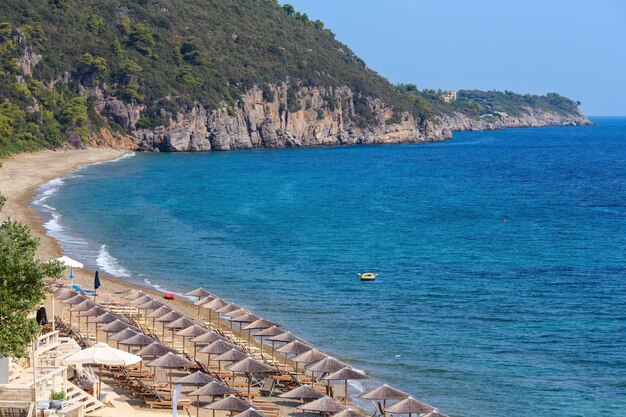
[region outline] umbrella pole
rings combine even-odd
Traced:
[[[272,359],[274,359],[275,342],[276,341],[272,341],[272,349],[271,351]]]
[[[348,381],[346,378],[345,383],[345,390],[344,405],[347,406],[348,398]]]
[[[261,357],[263,360],[263,355],[264,351],[263,346],[264,348],[263,341],[263,336],[259,336],[261,352]]]
[[[169,372],[169,376],[170,394],[170,400],[171,400],[173,395],[172,378],[172,369],[170,368]]]
[[[185,351],[185,336],[183,336],[182,347],[182,353],[184,357]]]
[[[209,321],[208,319],[209,325],[211,325],[212,319],[212,311],[213,310],[209,309]]]
[[[196,408],[197,412],[196,413],[196,417],[199,417],[199,412],[200,404],[199,400],[200,396],[197,396]]]
[[[99,401],[101,397],[102,381],[102,365],[99,365],[99,373],[98,390],[98,399]]]
[[[248,375],[248,388],[247,392],[248,394],[247,399],[248,397],[248,403],[250,400],[250,396],[251,380],[251,375]]]
[[[194,348],[194,352],[193,357],[194,361],[196,360],[197,350],[197,344],[195,341],[193,344]]]
[[[386,416],[386,399],[383,399],[383,417]]]
[[[200,317],[200,305],[198,305],[197,308],[197,316],[199,320]]]

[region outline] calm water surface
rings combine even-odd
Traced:
[[[450,142],[419,145],[252,151],[200,154],[140,154],[124,160],[83,168],[74,177],[43,186],[36,202],[51,234],[61,239],[69,255],[124,278],[180,292],[201,286],[253,309],[257,314],[285,325],[322,349],[373,375],[367,386],[385,381],[454,416],[626,416],[626,118],[599,118],[595,127],[530,129],[458,134]],[[375,283],[359,283],[357,272],[374,271],[381,275]]]

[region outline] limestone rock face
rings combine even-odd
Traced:
[[[360,128],[355,124],[354,93],[347,86],[334,89],[302,87],[297,91],[294,111],[288,111],[288,85],[268,85],[272,99],[265,99],[262,89],[253,88],[244,95],[235,107],[224,106],[220,109],[208,111],[201,106],[197,106],[174,119],[170,118],[169,125],[151,129],[135,129],[135,123],[138,119],[127,106],[115,99],[108,99],[100,104],[101,112],[111,118],[135,135],[140,150],[179,151],[222,151],[243,149],[315,146],[332,146],[362,143],[402,143],[428,140],[422,128],[412,116],[404,113],[398,123],[389,124],[387,120],[393,116],[393,111],[380,100],[366,99],[367,105],[377,122],[378,126],[365,129]]]
[[[530,108],[525,109],[526,113],[520,116],[507,115],[503,113],[474,119],[460,113],[436,116],[428,120],[420,120],[407,113],[397,115],[382,100],[359,96],[348,87],[301,87],[294,93],[286,83],[266,86],[265,91],[253,87],[232,107],[225,104],[219,109],[209,110],[199,105],[187,110],[180,111],[176,117],[162,109],[160,115],[169,120],[169,124],[151,129],[135,129],[144,107],[128,105],[113,97],[103,98],[99,96],[96,106],[99,111],[119,124],[133,137],[139,150],[150,151],[187,152],[222,151],[261,148],[275,148],[317,146],[334,146],[356,144],[387,144],[450,140],[453,131],[502,129],[512,127],[534,127],[558,125],[580,125],[591,124],[581,112],[567,115]],[[368,117],[367,128],[357,122],[363,114],[364,106]]]

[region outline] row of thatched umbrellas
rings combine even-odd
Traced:
[[[298,366],[303,364],[303,371],[311,370],[311,379],[315,381],[315,373],[321,374],[321,379],[327,381],[344,381],[347,401],[347,385],[349,380],[364,379],[368,376],[349,367],[344,363],[312,348],[294,335],[281,329],[279,325],[256,316],[236,305],[221,299],[203,289],[199,288],[184,295],[197,297],[198,318],[202,307],[209,310],[209,323],[212,319],[212,313],[216,314],[219,329],[222,325],[220,315],[229,318],[231,332],[234,323],[239,323],[240,334],[244,331],[248,331],[247,344],[250,348],[252,336],[258,338],[262,348],[264,338],[272,344],[272,359],[275,352],[283,353],[285,369],[289,358],[294,364],[298,376]],[[162,339],[165,339],[165,329],[171,330],[171,339],[173,344],[176,336],[182,337],[183,353],[186,339],[193,343],[193,360],[198,352],[207,354],[209,365],[212,359],[218,362],[218,372],[221,372],[221,362],[231,362],[226,368],[234,373],[244,373],[247,379],[249,400],[252,374],[274,372],[274,368],[249,356],[227,338],[201,325],[172,308],[138,290],[127,290],[122,294],[134,306],[143,311],[144,324],[147,328],[147,320],[152,318],[152,331],[155,331],[157,322],[162,324]],[[169,369],[170,391],[172,387],[171,370],[192,365],[190,361],[174,354],[175,350],[140,332],[140,330],[100,307],[86,297],[64,289],[54,295],[70,306],[70,324],[73,312],[78,312],[80,317],[94,317],[86,323],[96,323],[96,338],[99,330],[106,333],[108,339],[122,345],[140,347],[137,355],[159,357],[146,365]],[[391,387],[384,385],[360,396],[365,399],[383,401],[383,412],[402,414],[420,414],[429,413],[429,417],[443,416],[430,407]],[[300,409],[327,413],[334,413],[345,410],[343,406],[309,386],[304,385],[282,395],[286,398],[296,398],[315,401],[301,405]],[[213,380],[206,384],[208,391],[217,385],[222,383]],[[387,400],[403,400],[387,408]],[[275,343],[283,343],[283,347],[275,348]],[[222,390],[233,389],[223,384]],[[355,417],[347,414],[339,417]],[[97,324],[106,324],[99,329]],[[198,344],[205,346],[197,349]],[[263,348],[260,356],[263,360]]]

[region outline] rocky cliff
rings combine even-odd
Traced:
[[[394,117],[394,112],[380,100],[358,96],[348,87],[333,88],[303,87],[298,89],[293,104],[288,101],[288,84],[268,85],[266,92],[258,88],[253,88],[243,95],[235,107],[224,106],[220,109],[209,110],[199,105],[176,115],[160,110],[169,120],[169,125],[148,129],[135,128],[143,109],[125,104],[114,98],[100,99],[96,105],[101,114],[113,120],[127,131],[135,141],[139,150],[149,151],[154,150],[173,152],[220,151],[241,149],[347,145],[352,144],[378,144],[422,142],[443,139],[441,129],[437,130],[430,121],[421,121],[406,113]],[[366,127],[359,127],[359,115],[355,103],[357,99],[369,119]]]
[[[278,85],[269,85],[265,92],[258,88],[253,88],[243,95],[234,108],[224,105],[221,109],[211,110],[198,106],[172,114],[161,108],[161,115],[169,120],[169,124],[150,129],[136,127],[145,107],[128,105],[112,97],[104,98],[100,95],[95,107],[102,115],[114,121],[125,130],[137,149],[144,151],[187,152],[222,151],[242,149],[348,145],[355,144],[376,144],[409,143],[439,141],[451,138],[453,131],[467,131],[490,130],[520,127],[575,126],[590,124],[589,120],[579,112],[567,114],[526,107],[522,115],[495,114],[473,118],[461,113],[444,114],[435,116],[428,120],[418,120],[406,112],[398,116],[380,100],[358,96],[348,87],[333,88],[303,87],[298,89],[293,103],[288,103],[289,86],[285,83]],[[355,103],[361,103],[369,117],[366,127],[359,126],[359,111]],[[110,140],[106,140],[101,145],[110,146]]]

